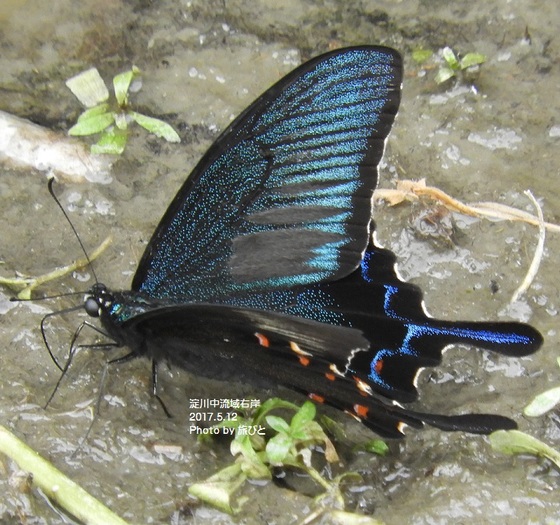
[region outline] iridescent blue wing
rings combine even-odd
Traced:
[[[542,342],[542,336],[530,326],[514,322],[451,322],[430,318],[423,310],[421,289],[399,279],[394,269],[395,258],[392,253],[370,244],[359,268],[340,280],[268,293],[249,293],[231,297],[219,304],[200,303],[180,304],[169,301],[155,308],[139,301],[144,313],[125,317],[123,328],[133,341],[143,341],[140,352],[158,360],[165,360],[201,376],[230,381],[249,382],[266,388],[280,384],[348,413],[382,436],[402,437],[403,424],[419,428],[425,423],[446,430],[459,430],[477,433],[489,433],[495,430],[515,428],[515,423],[507,417],[487,414],[442,415],[409,410],[400,405],[417,399],[416,378],[421,368],[439,366],[445,346],[458,343],[482,347],[505,355],[522,356],[535,352]]]
[[[292,72],[267,91],[232,123],[211,147],[180,190],[161,221],[149,243],[133,280],[132,289],[156,298],[179,299],[183,302],[211,302],[247,291],[257,293],[340,279],[357,269],[369,241],[373,193],[377,180],[377,165],[383,153],[384,145],[399,104],[402,67],[400,55],[392,49],[365,46],[338,50],[315,58]]]

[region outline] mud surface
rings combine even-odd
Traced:
[[[81,71],[95,65],[107,81],[135,63],[144,73],[142,90],[131,99],[137,110],[164,119],[180,131],[181,145],[167,144],[136,128],[109,184],[58,187],[60,197],[89,250],[111,233],[115,242],[96,264],[98,278],[112,288],[127,288],[145,243],[183,180],[220,131],[263,90],[308,57],[338,46],[380,42],[403,52],[406,71],[401,109],[382,164],[380,186],[391,188],[397,178],[424,179],[462,201],[495,201],[534,212],[523,191],[530,189],[542,205],[547,221],[560,223],[559,142],[560,111],[559,12],[555,4],[533,0],[356,2],[268,1],[138,1],[99,0],[11,1],[0,5],[0,109],[62,132],[72,125],[82,109],[63,81]],[[42,343],[38,325],[45,314],[80,302],[81,296],[23,304],[8,303],[9,290],[0,291],[1,360],[0,421],[130,523],[293,523],[310,513],[311,498],[272,485],[244,487],[250,499],[240,517],[232,518],[194,502],[186,493],[189,484],[207,477],[230,461],[227,442],[205,447],[188,432],[188,398],[255,396],[264,399],[266,392],[208,383],[177,370],[161,369],[161,393],[174,417],[168,420],[150,396],[150,364],[138,359],[110,369],[98,417],[86,442],[73,454],[87,431],[97,400],[104,364],[114,353],[81,350],[47,410],[43,408],[59,376]],[[452,348],[445,356],[443,366],[420,377],[421,408],[442,412],[492,411],[518,419],[521,428],[558,448],[558,415],[526,421],[520,413],[530,397],[560,382],[558,366],[558,234],[548,234],[543,264],[533,286],[514,307],[508,307],[510,297],[526,273],[537,239],[537,229],[520,223],[491,222],[454,217],[458,229],[450,244],[415,235],[410,226],[417,211],[405,205],[394,208],[380,206],[375,213],[378,240],[398,254],[401,275],[423,287],[427,309],[434,316],[452,319],[520,319],[531,322],[546,336],[543,350],[531,358],[505,359],[469,348]],[[533,458],[512,458],[494,454],[485,438],[426,429],[391,445],[391,453],[382,458],[342,448],[343,468],[361,472],[364,484],[348,490],[349,507],[390,524],[497,523],[560,523],[559,476],[545,463]],[[46,190],[44,175],[0,168],[1,275],[41,274],[81,256],[79,247]],[[0,516],[3,523],[67,523],[35,491],[23,493],[13,481],[16,468],[5,458],[0,479]],[[422,66],[412,61],[412,52],[421,48],[437,51],[446,45],[463,54],[474,51],[488,56],[474,87],[466,84],[435,85],[436,58]],[[51,345],[62,359],[82,313],[54,319],[48,331]],[[84,291],[93,281],[89,270],[43,286],[41,294]],[[339,415],[354,441],[372,438],[368,431]]]

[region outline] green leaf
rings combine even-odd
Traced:
[[[79,117],[77,122],[68,132],[69,135],[74,136],[84,136],[96,134],[104,130],[108,127],[113,124],[114,121],[112,113],[106,113],[96,114],[96,111],[92,114],[86,114],[91,110],[88,110]]]
[[[418,49],[412,52],[412,58],[416,63],[421,64],[425,62],[429,59],[430,59],[433,54],[434,53],[430,50],[422,49]]]
[[[253,417],[253,424],[260,424],[267,414],[273,410],[281,408],[294,410],[295,411],[299,410],[299,406],[295,404],[280,398],[271,398],[262,403],[261,405],[256,411]]]
[[[334,436],[335,440],[342,442],[346,441],[348,438],[347,434],[343,426],[338,422],[322,414],[320,417],[320,422],[323,428],[332,436]]]
[[[123,112],[115,112],[113,115],[115,123],[115,124],[119,129],[125,131],[128,127],[128,122],[127,113]]]
[[[442,51],[442,56],[445,61],[450,68],[454,70],[458,70],[459,68],[459,61],[458,61],[456,56],[452,49],[449,47],[445,47]]]
[[[519,431],[513,430],[501,430],[490,434],[489,438],[491,445],[494,450],[508,455],[521,454],[529,454],[547,458],[560,468],[560,453],[551,447],[539,440],[529,435]]]
[[[119,106],[122,107],[126,106],[128,103],[128,91],[132,82],[132,80],[140,74],[140,70],[134,65],[131,70],[121,73],[117,75],[113,78],[113,85],[116,99]]]
[[[304,444],[312,444],[308,442],[314,442],[316,443],[323,442],[327,437],[324,431],[317,421],[310,421],[300,427],[292,428],[291,433],[292,437],[303,442],[307,442]]]
[[[223,469],[203,482],[191,485],[188,490],[190,494],[228,514],[232,515],[238,512],[241,506],[246,500],[246,498],[239,498],[235,507],[232,502],[233,495],[245,481],[246,477],[241,471],[241,467],[237,463]]]
[[[366,443],[364,447],[366,451],[382,456],[385,456],[389,451],[389,447],[383,440],[375,439]]]
[[[91,146],[92,153],[99,154],[104,154],[121,155],[125,148],[128,138],[128,134],[117,129],[112,129],[104,133],[96,144]]]
[[[306,401],[300,408],[292,418],[290,425],[290,434],[293,439],[301,442],[306,445],[311,444],[308,442],[324,442],[327,438],[322,428],[314,419],[316,415],[316,406],[310,401]]]
[[[468,53],[461,59],[460,64],[460,69],[465,69],[472,66],[479,65],[486,62],[487,58],[485,55],[477,53]]]
[[[325,456],[326,460],[330,463],[338,462],[339,461],[339,457],[334,446],[334,445],[330,439],[325,435],[324,438]]]
[[[292,418],[290,427],[294,429],[306,428],[304,427],[315,418],[316,414],[316,408],[314,404],[310,401],[305,401],[305,402]]]
[[[525,408],[523,414],[529,417],[537,417],[542,415],[551,410],[560,403],[560,386],[546,391],[536,396]]]
[[[272,415],[268,415],[265,419],[267,423],[272,429],[278,432],[290,433],[290,427],[286,421],[282,418]]]
[[[293,442],[292,438],[288,435],[284,433],[279,433],[268,441],[266,448],[266,454],[271,464],[276,465],[281,465],[286,459],[290,452]]]
[[[254,449],[249,436],[245,434],[246,435],[236,435],[236,438],[231,442],[230,449],[232,455],[239,455],[242,457],[237,461],[241,466],[242,471],[251,479],[271,479],[271,474],[269,469]]]
[[[102,102],[106,101],[109,97],[109,92],[104,82],[96,68],[92,68],[76,75],[65,82],[67,86],[83,105],[89,108],[97,105]]]
[[[448,80],[456,75],[455,71],[447,67],[441,67],[438,71],[435,78],[435,81],[437,84],[441,84]]]
[[[77,120],[79,122],[80,120],[87,119],[107,113],[109,113],[109,103],[102,103],[98,105],[88,109],[81,113]]]
[[[132,111],[127,114],[140,125],[148,131],[163,139],[173,143],[180,143],[180,138],[176,131],[168,124],[159,119],[151,117]]]

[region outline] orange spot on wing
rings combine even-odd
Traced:
[[[325,373],[325,376],[328,380],[333,381],[337,378],[336,377],[333,373]]]
[[[264,347],[268,348],[270,346],[270,342],[268,338],[263,334],[258,332],[255,332],[254,336],[255,335],[257,339],[259,344]]]
[[[300,356],[299,359],[300,364],[304,366],[308,366],[310,363],[310,359],[306,357]]]
[[[319,395],[313,393],[309,393],[308,396],[310,399],[318,403],[323,404],[325,400],[325,398]]]
[[[378,359],[380,360],[377,360],[374,366],[374,369],[376,373],[381,373],[382,370],[384,365],[383,364],[383,359]]]
[[[355,414],[362,418],[366,418],[368,414],[369,410],[366,406],[358,404],[355,404],[353,407]]]

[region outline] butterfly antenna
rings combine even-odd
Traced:
[[[66,211],[55,194],[53,188],[54,181],[54,177],[50,177],[48,181],[48,190],[50,194],[62,212],[73,232],[84,254],[88,264],[92,272],[94,279],[97,284],[98,281],[97,276],[93,266],[92,262],[78,233],[72,222],[69,217]]]

